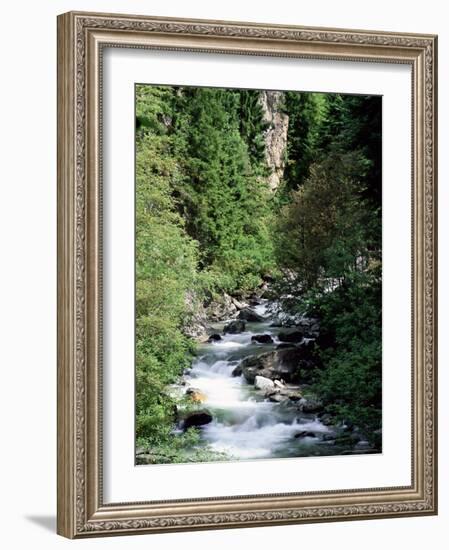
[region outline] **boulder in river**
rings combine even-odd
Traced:
[[[313,438],[317,438],[317,434],[315,432],[309,431],[301,431],[297,433],[296,433],[294,437],[297,439],[302,439],[308,437]]]
[[[215,333],[210,335],[207,341],[209,342],[207,343],[211,343],[213,342],[222,340],[222,338],[220,334]]]
[[[286,388],[287,389],[282,389],[280,390],[280,394],[286,397],[291,401],[296,402],[302,399],[302,395],[299,390],[295,390]]]
[[[273,339],[272,339],[271,335],[267,334],[258,334],[251,337],[251,341],[264,344],[269,344],[273,343]]]
[[[275,388],[274,382],[270,379],[262,376],[256,376],[255,379],[254,384],[255,388],[256,388],[263,391],[273,391]]]
[[[276,346],[276,349],[288,349],[295,348],[299,350],[301,354],[304,359],[313,359],[313,352],[315,348],[315,344],[316,340],[311,338],[303,338],[299,343],[289,342],[282,342]]]
[[[224,335],[225,334],[237,334],[245,331],[246,327],[246,322],[240,319],[238,320],[232,321],[226,325],[225,326],[223,330]]]
[[[266,319],[260,315],[250,308],[245,308],[241,310],[240,310],[238,315],[238,319],[241,319],[250,322],[262,322]]]
[[[335,423],[335,419],[334,418],[331,414],[322,412],[319,416],[319,418],[322,424],[329,426],[333,425]]]
[[[296,315],[292,316],[284,312],[278,312],[277,316],[272,320],[271,326],[279,327],[283,327],[286,332],[300,332],[304,338],[305,337],[315,338],[319,336],[320,332],[320,325],[318,319],[312,318],[308,318]]]
[[[275,394],[270,394],[268,397],[269,401],[276,403],[283,403],[288,401],[289,399],[288,397],[280,393],[273,393]]]
[[[205,401],[206,399],[206,395],[200,390],[199,389],[190,387],[186,391],[186,395],[188,395],[191,400],[197,403],[201,403]]]
[[[310,337],[318,337],[320,330],[320,324],[317,318],[302,318],[297,324],[298,327],[301,328],[305,336]]]
[[[206,316],[211,321],[220,321],[235,315],[237,308],[232,299],[230,295],[223,293],[218,299],[210,301],[205,308]]]
[[[202,409],[200,410],[192,411],[187,413],[183,421],[183,427],[182,425],[184,431],[192,427],[198,427],[209,424],[213,419],[211,413],[206,409]]]
[[[237,310],[241,310],[248,307],[248,305],[246,302],[242,301],[235,297],[231,297],[232,302],[237,309]]]
[[[287,342],[298,343],[302,341],[304,337],[304,331],[300,328],[296,327],[294,328],[286,329],[279,332],[278,337],[281,342]]]
[[[289,383],[299,383],[299,378],[300,370],[313,368],[314,364],[311,361],[303,360],[301,350],[295,348],[271,351],[255,356],[248,357],[242,361],[241,366],[243,374],[249,383],[254,383],[256,376],[262,376],[272,380],[281,379]]]
[[[307,398],[303,398],[299,400],[298,409],[303,412],[308,413],[316,413],[322,411],[324,406],[322,401],[316,397],[312,396],[308,396]]]
[[[293,343],[288,343],[282,342],[276,346],[276,349],[280,350],[282,349],[295,348],[295,344]]]
[[[234,377],[241,376],[242,374],[242,369],[241,365],[237,365],[233,370],[231,374]]]

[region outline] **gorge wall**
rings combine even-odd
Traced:
[[[278,188],[284,173],[289,121],[289,116],[281,109],[284,101],[284,93],[280,91],[264,91],[260,92],[259,100],[263,113],[263,120],[268,126],[264,133],[265,147],[265,159],[269,169],[268,184],[271,191],[275,191]]]

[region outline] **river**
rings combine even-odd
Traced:
[[[221,334],[221,340],[200,345],[191,369],[185,376],[186,386],[199,390],[204,397],[202,406],[212,413],[213,421],[201,428],[201,439],[216,451],[223,452],[232,460],[327,455],[340,454],[341,450],[336,448],[331,429],[320,422],[316,415],[299,412],[294,403],[273,403],[251,384],[247,383],[243,375],[233,377],[232,372],[244,358],[273,350],[280,343],[277,335],[281,329],[272,325],[272,320],[269,315],[269,303],[262,300],[260,304],[250,308],[265,319],[261,322],[247,322],[244,332],[237,334],[223,334],[223,328],[230,320],[210,325],[210,331]],[[269,334],[274,342],[269,344],[258,344],[250,339],[257,334]]]

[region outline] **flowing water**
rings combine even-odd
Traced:
[[[200,348],[190,371],[186,376],[187,385],[200,391],[205,397],[204,406],[213,414],[213,421],[201,429],[202,439],[209,444],[212,449],[225,453],[231,459],[245,459],[324,455],[337,454],[334,442],[323,440],[323,436],[330,433],[330,429],[321,423],[315,415],[300,413],[292,403],[275,403],[268,400],[241,376],[232,376],[233,369],[245,358],[275,349],[279,342],[277,335],[280,329],[272,326],[268,313],[268,304],[265,300],[262,304],[250,308],[260,315],[264,316],[264,322],[246,322],[246,331],[239,334],[222,334],[223,328],[226,322],[218,323],[211,326],[214,332],[221,334],[222,339],[216,342],[203,344]],[[250,340],[254,334],[270,334],[274,342],[270,344],[258,344]],[[301,432],[313,432],[316,436],[294,437]]]

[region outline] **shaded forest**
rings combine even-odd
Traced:
[[[317,318],[321,329],[314,341],[314,368],[303,375],[308,387],[323,403],[321,414],[331,415],[333,422],[359,426],[372,445],[381,448],[381,269],[381,98],[372,96],[136,85],[136,444],[150,449],[159,462],[209,461],[218,457],[205,445],[200,445],[201,430],[191,429],[172,435],[180,411],[195,407],[187,396],[174,396],[167,388],[177,383],[191,364],[201,337],[204,318],[222,311],[225,318],[227,300],[244,301],[256,293],[278,304],[288,319]]]

